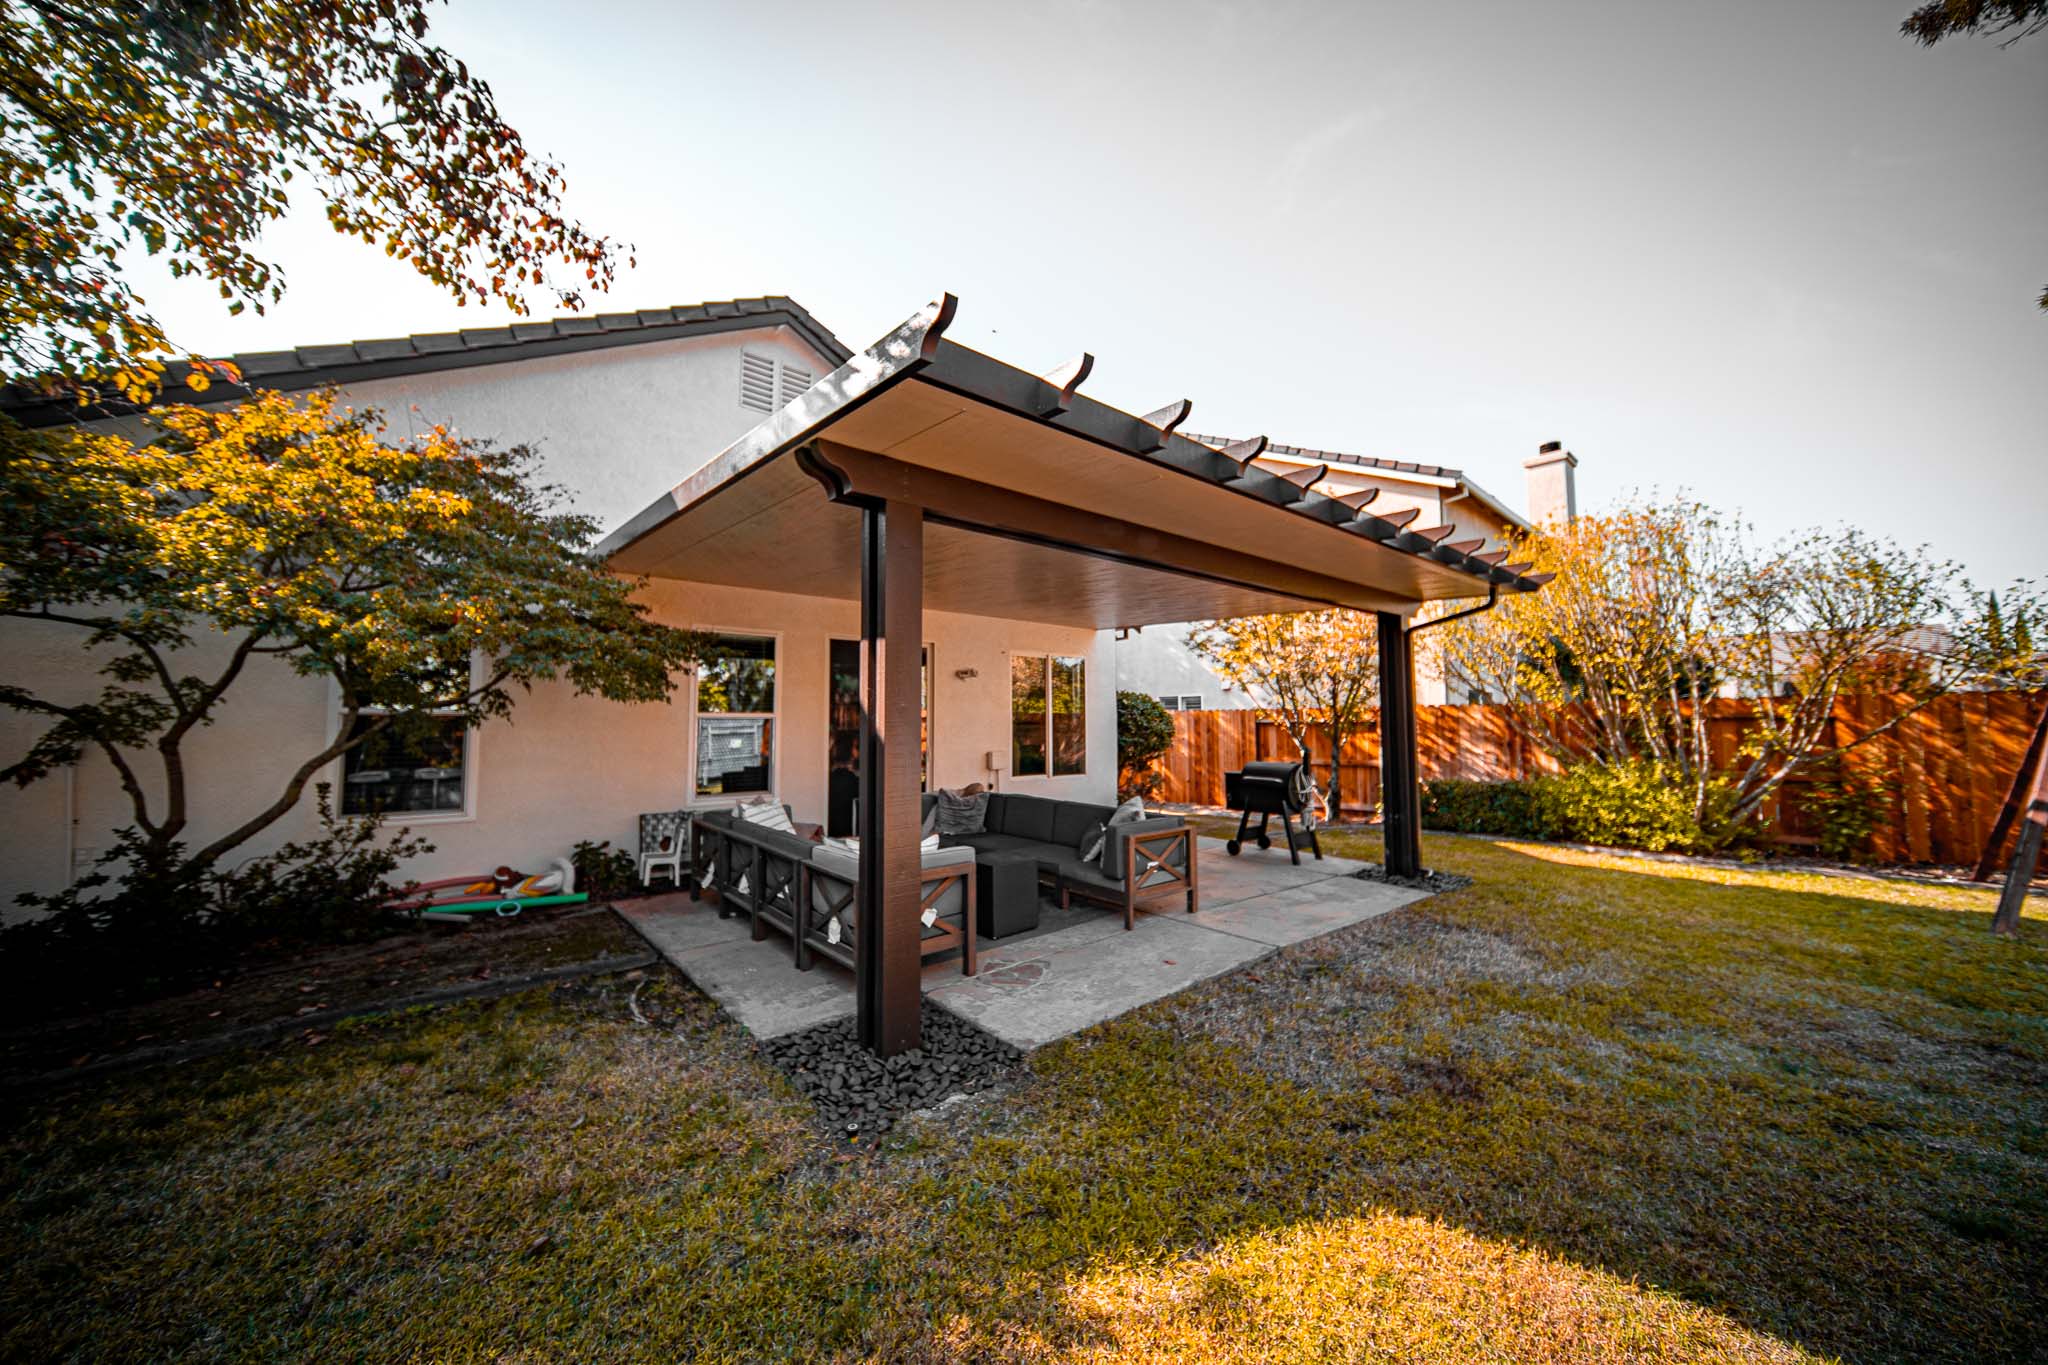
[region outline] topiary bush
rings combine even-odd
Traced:
[[[1150,799],[1162,783],[1161,774],[1149,770],[1152,763],[1171,748],[1175,735],[1173,716],[1153,697],[1142,692],[1118,691],[1118,734],[1119,799],[1127,799],[1133,795]]]

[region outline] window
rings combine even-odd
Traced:
[[[775,642],[772,638],[723,635],[714,637],[710,649],[697,668],[696,793],[701,796],[770,791],[775,702]]]
[[[1073,775],[1086,772],[1086,732],[1084,660],[1078,657],[1012,656],[1012,775],[1017,776]]]
[[[417,814],[461,814],[465,808],[468,728],[461,717],[407,716],[399,719],[344,753],[341,813],[346,816]],[[380,715],[362,715],[356,720],[351,735],[358,735],[384,718]]]
[[[1203,709],[1201,696],[1193,694],[1160,695],[1156,699],[1166,711],[1191,711]]]
[[[811,386],[815,377],[811,369],[766,355],[744,350],[740,358],[739,404],[744,409],[768,414],[792,401]]]
[[[358,716],[351,729],[352,739],[382,725],[343,754],[341,812],[345,816],[420,815],[459,815],[466,812],[470,733],[462,716],[440,712],[402,715],[385,723],[388,712],[368,709]],[[421,691],[450,698],[467,687],[467,663],[443,668],[430,663],[420,670]]]
[[[1202,698],[1198,695],[1183,695],[1180,700],[1181,704],[1179,709],[1186,711],[1197,711],[1203,709]]]

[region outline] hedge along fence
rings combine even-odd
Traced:
[[[1879,862],[1974,863],[2018,769],[2048,692],[1972,692],[1944,697],[1848,755],[1847,777],[1884,788],[1883,818],[1869,840],[1869,852]],[[1294,760],[1298,755],[1284,727],[1249,710],[1175,712],[1175,744],[1154,767],[1162,776],[1160,801],[1213,806],[1223,805],[1223,774],[1251,760]],[[1417,730],[1421,777],[1500,781],[1556,773],[1560,766],[1521,733],[1510,707],[1466,705],[1418,707]],[[1378,733],[1370,720],[1346,737],[1342,800],[1347,817],[1365,816],[1380,804]],[[1812,848],[1817,834],[1805,802],[1815,777],[1790,781],[1766,809],[1770,839],[1796,849]],[[1877,728],[1910,705],[1904,698],[1870,693],[1840,700],[1822,745],[1832,747]],[[1743,736],[1754,720],[1753,702],[1745,699],[1715,699],[1709,703],[1709,744],[1718,767],[1734,769]],[[1328,784],[1329,736],[1319,725],[1311,730],[1311,755],[1319,782]]]

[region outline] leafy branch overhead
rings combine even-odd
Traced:
[[[92,432],[34,433],[0,422],[0,498],[11,510],[0,530],[0,615],[38,623],[98,659],[105,682],[96,697],[12,680],[0,688],[0,703],[47,722],[31,749],[0,774],[24,785],[89,750],[105,755],[130,797],[136,827],[165,857],[191,824],[184,741],[216,717],[237,678],[280,668],[333,680],[341,705],[332,729],[310,736],[288,779],[191,858],[201,868],[283,816],[326,765],[380,731],[429,714],[479,721],[509,714],[516,689],[559,676],[578,690],[619,701],[662,701],[702,646],[698,636],[649,621],[629,582],[601,571],[584,553],[596,530],[588,519],[552,511],[553,492],[528,483],[529,453],[461,439],[439,427],[404,445],[385,440],[376,413],[341,410],[330,392],[294,399],[267,393],[226,411],[173,406],[156,414],[163,438],[151,446]]]
[[[501,116],[489,85],[432,40],[426,0],[0,0],[0,315],[0,369],[14,374],[86,380],[133,398],[154,389],[169,340],[120,268],[121,253],[138,249],[165,260],[172,275],[213,282],[231,312],[260,311],[283,295],[284,277],[257,249],[260,232],[285,214],[297,184],[311,184],[336,231],[375,244],[463,302],[502,299],[521,314],[541,295],[570,310],[611,284],[620,247],[565,215],[561,168],[533,152]]]
[[[1949,37],[1961,35],[1981,35],[2001,38],[2000,47],[2010,46],[2022,38],[2048,30],[2048,0],[1931,0],[1914,9],[1900,26],[1902,34],[1930,47]],[[2037,302],[2040,308],[2048,311],[2048,289],[2044,289]]]

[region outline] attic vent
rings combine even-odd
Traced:
[[[744,351],[741,356],[739,402],[742,408],[762,413],[773,412],[776,407],[776,363],[773,358]]]
[[[780,386],[780,402],[785,405],[794,400],[810,387],[813,382],[813,376],[810,370],[784,362],[781,367]]]

